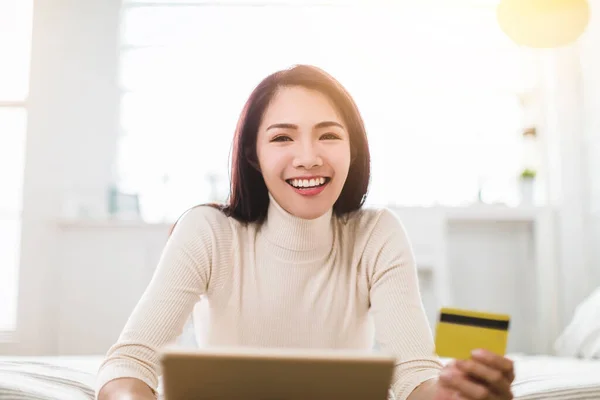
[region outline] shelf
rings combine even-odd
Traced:
[[[389,207],[393,211],[397,211],[402,215],[409,215],[414,212],[420,215],[429,210],[433,213],[437,213],[440,217],[444,217],[449,222],[460,222],[464,221],[483,222],[533,222],[542,215],[546,215],[552,209],[548,207],[523,206],[515,207],[487,205],[475,205],[464,207],[445,207],[441,206],[423,207]]]
[[[546,208],[540,207],[513,207],[476,205],[470,207],[458,208],[448,207],[444,209],[446,216],[449,221],[487,221],[510,222],[534,222],[540,215],[546,211]]]
[[[81,218],[79,219],[61,219],[57,221],[57,225],[61,228],[72,229],[115,229],[161,229],[168,230],[174,224],[170,222],[158,222],[152,223],[139,220],[102,219]]]

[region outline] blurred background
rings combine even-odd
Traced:
[[[0,350],[0,354],[74,355],[103,354],[115,340],[151,277],[173,221],[193,204],[227,200],[231,141],[240,110],[254,86],[269,73],[299,63],[315,64],[329,72],[344,84],[356,101],[366,123],[372,154],[372,179],[367,205],[391,207],[401,217],[415,247],[425,307],[433,327],[440,305],[511,313],[510,352],[552,353],[555,340],[569,322],[577,306],[600,285],[600,89],[600,7],[600,0],[590,1],[591,17],[584,34],[575,42],[560,47],[535,49],[515,44],[498,25],[495,0],[425,0],[366,5],[359,2],[307,0],[204,1],[200,0],[94,0],[82,1],[0,0]]]

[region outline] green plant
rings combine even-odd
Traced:
[[[536,174],[536,171],[532,169],[524,169],[521,173],[521,178],[524,179],[531,179],[535,178]]]

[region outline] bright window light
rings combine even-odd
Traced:
[[[2,185],[0,200],[0,334],[15,331],[17,322],[17,310],[18,280],[21,228],[22,195],[26,125],[26,103],[29,87],[29,70],[33,0],[0,0],[0,181]]]
[[[122,137],[119,148],[120,188],[140,194],[143,216],[148,220],[174,219],[193,204],[227,198],[229,156],[234,127],[243,104],[252,89],[265,75],[297,63],[315,64],[329,72],[344,84],[357,102],[367,127],[372,152],[372,182],[367,202],[384,205],[430,205],[465,206],[477,201],[481,189],[487,202],[514,205],[518,202],[517,177],[521,167],[523,116],[518,94],[532,89],[535,85],[527,52],[517,47],[498,28],[491,2],[470,2],[481,7],[320,7],[296,4],[285,6],[256,6],[256,0],[251,7],[238,2],[226,5],[140,2],[124,6],[121,73],[122,97]]]

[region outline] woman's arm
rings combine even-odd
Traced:
[[[403,227],[397,217],[390,210],[383,210],[370,236],[365,252],[370,264],[369,279],[371,310],[375,325],[375,337],[377,345],[382,351],[398,358],[392,385],[392,390],[398,400],[433,399],[434,387],[442,369],[442,365],[435,353],[433,337],[423,306],[419,289],[416,266],[412,249]]]
[[[219,211],[209,207],[199,207],[191,210],[178,222],[164,249],[153,277],[126,324],[117,342],[110,348],[98,374],[97,386],[103,399],[119,399],[110,393],[132,390],[143,395],[146,391],[145,386],[153,391],[157,391],[160,362],[160,352],[164,346],[172,343],[181,333],[185,323],[202,294],[206,293],[212,274],[213,264],[221,264],[219,257],[231,249],[231,230],[228,219]],[[134,378],[135,381],[128,380],[116,381],[121,378]]]
[[[439,395],[439,390],[438,379],[434,378],[426,381],[421,384],[414,389],[408,396],[408,400],[435,400],[437,395]],[[436,398],[440,398],[439,396]]]
[[[383,351],[394,355],[398,358],[392,388],[398,400],[447,400],[456,399],[507,400],[512,399],[511,386],[514,379],[513,363],[509,359],[484,350],[477,352],[468,360],[458,360],[443,367],[436,355],[433,337],[421,300],[414,257],[409,241],[400,222],[390,211],[384,210],[371,235],[371,242],[366,251],[372,266],[370,286],[371,309],[375,322],[376,341]]]
[[[111,381],[106,384],[99,393],[98,400],[155,400],[156,396],[152,390],[147,384],[140,380],[135,378],[118,378]]]

